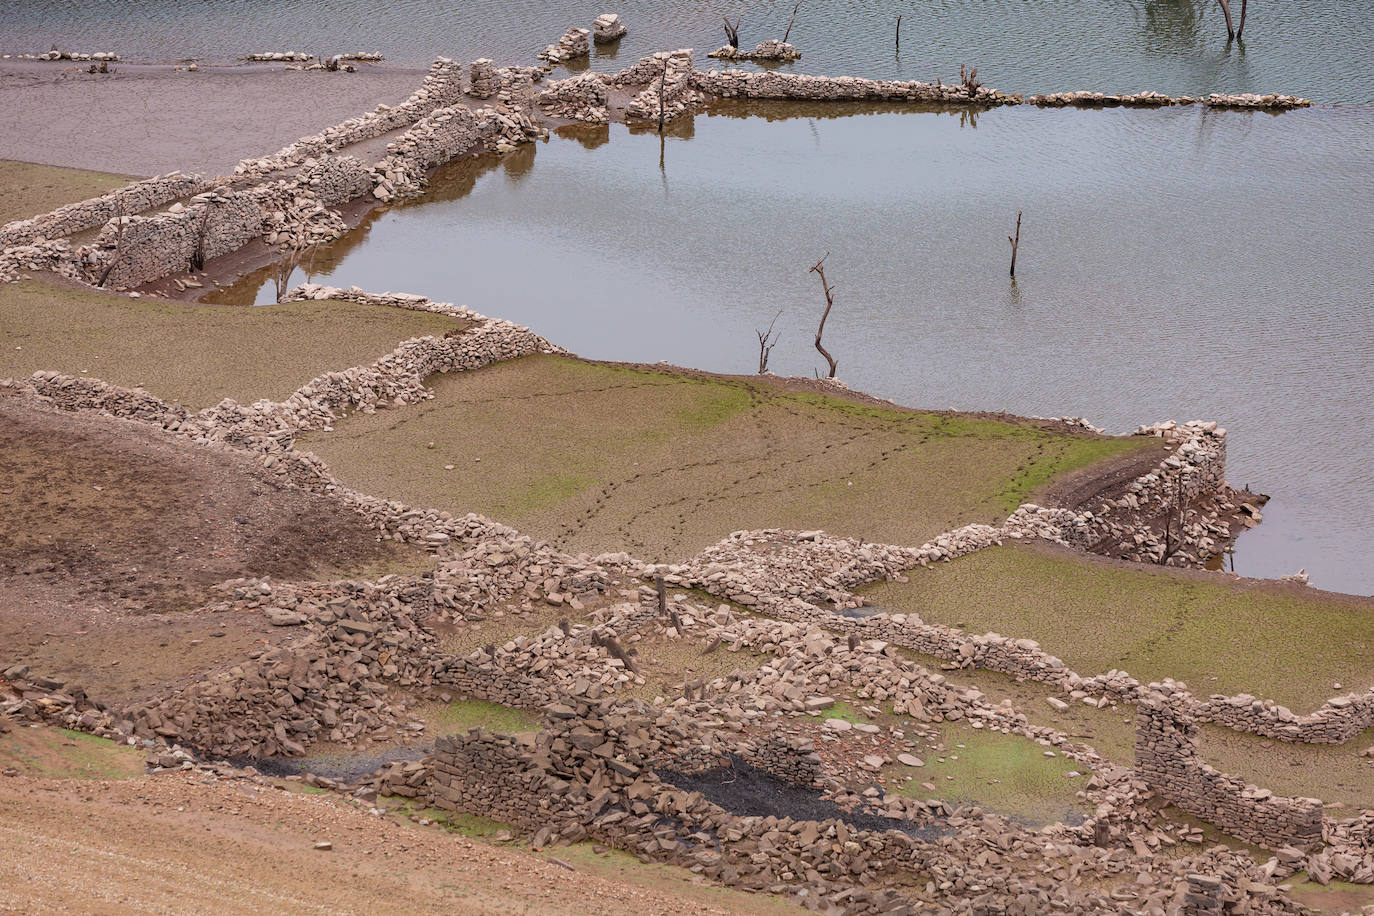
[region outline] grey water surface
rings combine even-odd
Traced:
[[[590,128],[507,156],[454,163],[442,170],[425,198],[381,213],[315,260],[313,280],[419,293],[524,323],[585,357],[674,363],[725,372],[752,372],[757,360],[755,333],[781,309],[774,372],[809,375],[825,365],[812,346],[822,291],[808,268],[823,254],[837,298],[825,339],[849,385],[909,405],[1085,417],[1115,432],[1163,419],[1217,419],[1230,430],[1230,480],[1274,495],[1261,526],[1240,539],[1236,571],[1274,577],[1305,567],[1321,588],[1374,594],[1374,219],[1374,110],[1332,109],[1278,115],[1175,109],[1161,111],[1001,109],[981,114],[782,105],[719,108],[678,125],[668,140],[622,127]],[[1016,283],[1007,278],[1008,240],[1018,210],[1025,211]],[[259,275],[229,295],[270,300]]]
[[[977,68],[984,84],[1011,92],[1154,90],[1176,95],[1223,91],[1278,91],[1300,94],[1325,103],[1374,104],[1374,5],[1365,0],[1256,0],[1250,4],[1243,42],[1227,42],[1222,15],[1214,0],[899,0],[895,2],[804,0],[789,38],[805,55],[792,70],[898,79],[953,80],[961,63]],[[534,64],[534,56],[572,25],[588,27],[596,15],[609,9],[622,15],[630,32],[618,46],[596,51],[593,67],[615,70],[654,50],[693,46],[701,56],[724,43],[722,16],[741,17],[740,38],[745,46],[783,35],[795,4],[786,0],[696,0],[688,3],[642,0],[590,5],[572,0],[475,0],[441,4],[432,0],[197,0],[5,0],[0,3],[0,53],[37,53],[56,45],[68,50],[111,50],[130,58],[227,60],[252,51],[302,50],[312,54],[379,49],[393,65],[422,66],[438,54],[462,60],[491,56],[500,63]],[[896,49],[897,16],[902,16],[901,52]]]

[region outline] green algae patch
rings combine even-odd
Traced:
[[[815,529],[882,542],[919,545],[946,530],[971,522],[1000,523],[1011,509],[1065,472],[1158,446],[1147,439],[1094,436],[1018,420],[903,410],[766,377],[726,377],[670,368],[594,363],[568,357],[538,355],[428,380],[437,397],[402,410],[355,416],[301,440],[349,485],[369,493],[456,512],[479,512],[575,552],[627,551],[646,561],[681,561],[737,529],[773,527]]]
[[[22,377],[42,369],[78,376],[89,376],[127,387],[142,386],[156,396],[194,408],[212,406],[227,397],[248,404],[260,398],[282,399],[319,374],[370,364],[406,339],[464,328],[465,322],[430,313],[330,301],[297,302],[257,308],[191,304],[150,298],[130,299],[125,296],[34,280],[0,285],[0,365],[0,377]]]
[[[451,733],[479,727],[491,732],[514,734],[536,730],[540,727],[541,717],[534,711],[510,707],[481,700],[459,699],[451,702],[439,710],[436,717],[442,732]]]
[[[1075,794],[1087,785],[1087,769],[1055,751],[1048,757],[1046,748],[1022,736],[980,730],[948,722],[941,728],[943,751],[928,750],[922,758],[925,766],[913,767],[897,764],[886,769],[887,782],[902,794],[918,798],[939,798],[958,804],[978,805],[1035,826],[1079,819],[1089,813]]]
[[[863,589],[863,594],[884,611],[916,613],[928,622],[959,626],[972,633],[994,632],[1013,637],[1034,639],[1080,674],[1091,675],[1122,668],[1144,682],[1170,677],[1185,681],[1197,695],[1248,693],[1277,701],[1303,714],[1334,695],[1371,686],[1368,660],[1374,649],[1374,601],[1253,581],[1238,581],[1191,572],[1115,564],[1091,557],[1021,545],[992,548],[912,573],[907,583],[884,583]]]
[[[0,224],[25,219],[54,210],[59,207],[99,196],[137,180],[128,176],[9,160],[0,160]]]

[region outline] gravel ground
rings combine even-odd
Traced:
[[[20,777],[0,778],[0,845],[0,912],[311,913],[615,914],[619,916],[744,913],[753,911],[760,898],[692,884],[688,874],[645,870],[617,881],[591,872],[590,864],[571,872],[544,857],[521,849],[494,846],[376,816],[333,795],[290,793],[257,781],[217,779],[192,771],[105,782],[71,782]]]

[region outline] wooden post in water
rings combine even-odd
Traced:
[[[896,38],[895,42],[896,46],[895,49],[898,54],[900,51],[900,35],[901,15],[898,15],[896,23]]]
[[[1015,236],[1007,236],[1011,247],[1010,277],[1014,280],[1015,276],[1016,263],[1017,253],[1019,245],[1019,233],[1021,225],[1022,211],[1018,210],[1018,214],[1016,224]]]
[[[783,37],[782,42],[786,43],[790,35],[790,31],[795,21],[799,8],[801,4],[801,0],[798,0],[794,7],[790,21]]]

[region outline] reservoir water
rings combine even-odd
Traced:
[[[674,126],[667,142],[620,127],[585,129],[514,154],[446,167],[424,199],[388,209],[314,259],[314,280],[422,293],[523,322],[587,357],[672,362],[732,373],[755,369],[755,332],[781,310],[774,371],[808,374],[823,363],[811,346],[821,289],[806,269],[825,253],[838,301],[825,337],[848,384],[911,405],[1085,416],[1115,432],[1162,418],[1216,418],[1230,429],[1230,479],[1273,494],[1263,525],[1240,540],[1236,570],[1271,577],[1305,567],[1321,587],[1374,594],[1374,180],[1374,6],[1362,0],[1253,2],[1244,42],[1229,42],[1213,0],[912,0],[882,4],[805,0],[790,36],[805,56],[788,69],[805,72],[949,81],[968,63],[986,85],[1009,91],[1285,91],[1314,98],[1319,108],[1277,116],[1200,110],[939,112],[848,107],[724,107]],[[699,57],[722,43],[721,17],[742,15],[742,44],[782,35],[792,2],[630,0],[602,8],[563,0],[478,0],[473,3],[237,0],[182,5],[151,0],[29,0],[0,5],[0,53],[108,49],[134,59],[225,61],[252,50],[382,50],[389,66],[422,67],[436,55],[526,64],[568,27],[613,9],[631,30],[619,45],[594,49],[591,67],[614,71],[655,50],[693,46]],[[1025,213],[1017,283],[1007,280],[1008,235],[1018,210]],[[265,301],[261,275],[228,292],[227,299]],[[901,53],[893,45],[897,15],[903,16]]]
[[[789,39],[804,53],[796,71],[899,79],[954,79],[961,63],[977,68],[985,85],[1011,92],[1156,90],[1176,95],[1223,91],[1284,91],[1327,103],[1374,103],[1374,8],[1365,0],[1268,0],[1250,3],[1243,43],[1227,43],[1223,18],[1214,0],[901,0],[871,4],[845,0],[804,0]],[[630,32],[617,47],[594,52],[597,69],[617,69],[652,51],[691,46],[701,56],[724,43],[722,16],[741,17],[740,42],[749,47],[784,33],[794,5],[786,0],[694,0],[688,3],[642,0],[592,6],[575,0],[475,0],[460,4],[418,0],[219,0],[184,4],[156,0],[11,0],[0,5],[0,53],[38,53],[55,44],[69,50],[111,50],[131,58],[224,60],[255,51],[301,50],[314,54],[378,49],[395,65],[422,66],[438,54],[464,61],[488,56],[500,63],[534,63],[534,55],[573,25],[588,27],[598,12],[619,12]],[[901,53],[896,53],[895,26],[902,15]]]
[[[1006,109],[978,114],[877,110],[826,118],[838,110],[791,105],[721,107],[677,126],[675,138],[611,127],[584,130],[508,156],[453,163],[439,174],[426,198],[382,212],[314,260],[311,279],[336,285],[415,292],[519,321],[586,357],[678,364],[737,374],[757,368],[756,334],[780,311],[773,371],[809,375],[825,365],[811,344],[823,299],[811,265],[824,254],[837,301],[824,338],[849,385],[909,405],[1083,416],[1115,432],[1163,419],[1219,419],[1230,431],[1230,480],[1274,495],[1263,525],[1242,537],[1235,559],[1237,572],[1272,577],[1305,568],[1326,589],[1374,593],[1374,368],[1373,247],[1374,112],[1351,110],[1268,115],[1181,109],[1152,112]],[[271,301],[261,274],[221,296],[231,301]],[[1008,242],[1019,209],[1024,217],[1016,283],[1007,278]]]

